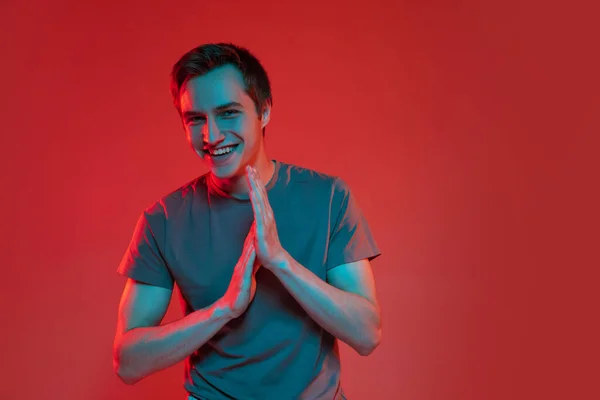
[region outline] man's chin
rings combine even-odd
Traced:
[[[222,180],[227,180],[234,179],[242,175],[239,171],[240,171],[239,165],[235,165],[219,166],[214,166],[210,167],[210,171],[215,178]]]

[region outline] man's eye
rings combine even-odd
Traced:
[[[238,113],[238,111],[236,110],[226,110],[222,112],[221,115],[225,117],[230,117]]]
[[[193,116],[189,118],[188,119],[188,123],[195,123],[202,122],[204,119],[204,117],[200,116]]]

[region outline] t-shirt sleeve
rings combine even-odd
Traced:
[[[367,221],[349,187],[342,179],[336,178],[334,184],[331,200],[331,206],[330,219],[331,230],[327,256],[327,270],[340,265],[365,259],[372,260],[382,254],[376,242],[368,225]]]
[[[165,220],[163,214],[155,210],[158,208],[154,206],[154,210],[146,210],[140,216],[135,227],[134,232],[129,245],[121,261],[117,270],[118,274],[128,277],[140,282],[156,286],[172,289],[174,285],[174,281],[164,258],[164,253],[161,249],[163,243]]]

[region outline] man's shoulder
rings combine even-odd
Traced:
[[[347,183],[338,175],[323,172],[318,170],[289,163],[280,162],[279,179],[283,181],[286,185],[293,185],[297,184],[306,186],[306,189],[317,190],[321,189],[328,192],[343,193],[349,191]]]
[[[336,184],[336,182],[342,180],[339,176],[324,172],[314,169],[290,163],[279,162],[280,166],[279,175],[279,179],[283,179],[287,183],[293,184],[294,183],[303,183],[307,184],[331,186]]]
[[[156,215],[160,214],[166,217],[172,212],[176,211],[189,200],[200,192],[206,193],[206,180],[207,174],[203,174],[185,183],[161,196],[158,200],[155,201],[145,209],[145,213],[149,215]],[[202,194],[199,198],[203,198]]]

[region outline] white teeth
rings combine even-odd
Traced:
[[[233,149],[233,146],[228,146],[219,149],[213,150],[210,151],[210,154],[215,155],[222,155],[230,153]]]

